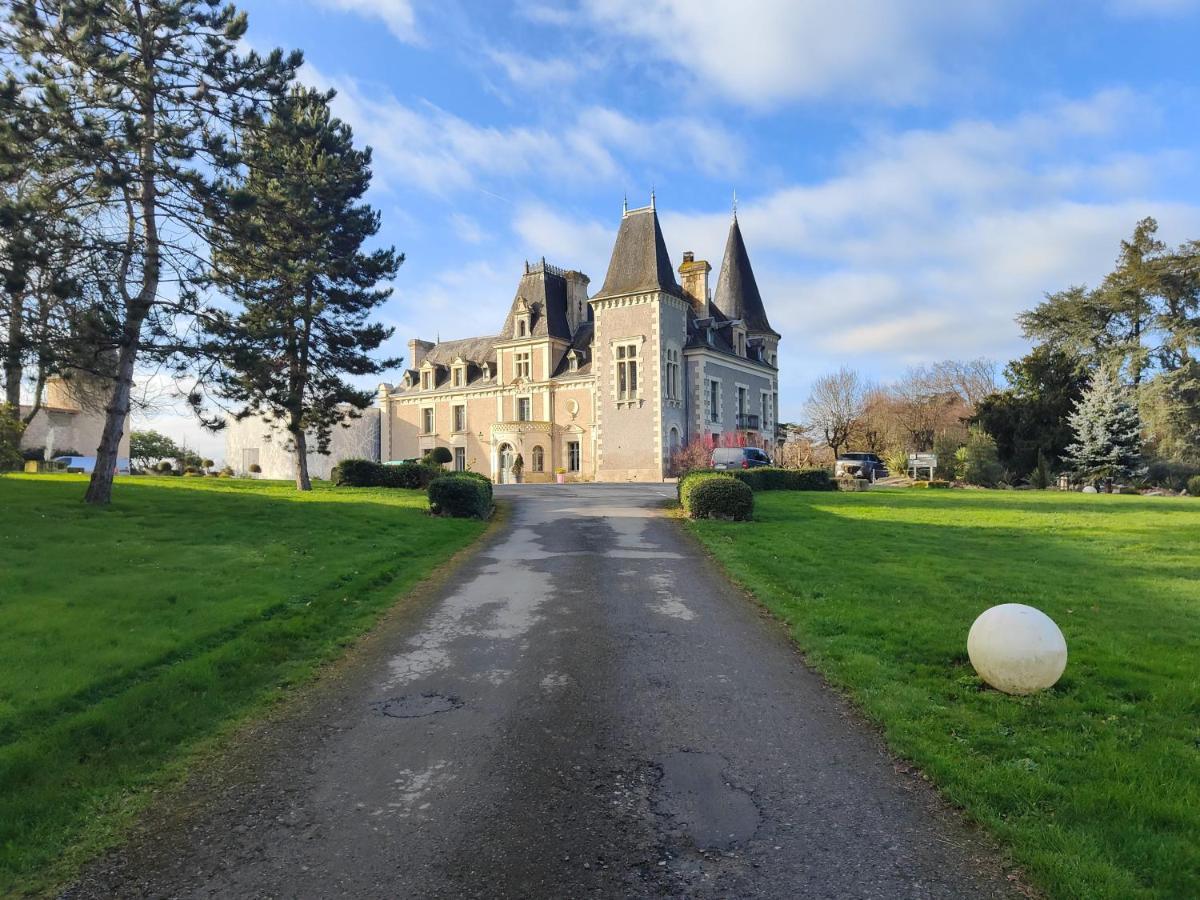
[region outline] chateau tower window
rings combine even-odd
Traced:
[[[544,450],[542,446],[538,445],[533,448],[531,455],[531,469],[533,472],[540,473],[544,471]]]
[[[676,402],[681,399],[680,386],[680,355],[678,349],[666,349],[664,356],[664,387],[667,400]]]
[[[578,473],[581,468],[580,442],[576,441],[569,441],[567,444],[567,468],[569,472]]]
[[[531,378],[531,355],[529,351],[524,351],[514,353],[515,365],[514,378]]]
[[[517,400],[517,421],[530,421],[532,417],[531,414],[531,398],[527,397],[519,397]]]
[[[434,415],[434,407],[424,407],[422,410],[422,434],[433,434],[435,422]]]
[[[639,377],[640,347],[638,343],[627,343],[616,346],[617,384],[617,400],[633,400],[639,398]]]

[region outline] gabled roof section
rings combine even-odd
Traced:
[[[571,337],[567,316],[567,285],[564,271],[543,261],[526,265],[526,270],[521,278],[511,307],[501,332],[500,340],[512,340],[514,335],[515,319],[523,299],[530,314],[530,337],[553,337],[568,341]]]
[[[730,229],[713,302],[717,309],[728,319],[742,319],[750,333],[769,333],[779,337],[768,321],[736,215]]]
[[[596,298],[657,291],[663,291],[682,297],[682,291],[676,280],[654,206],[628,211],[623,214],[604,283]]]

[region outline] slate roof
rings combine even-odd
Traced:
[[[682,290],[676,281],[673,267],[667,251],[655,209],[647,207],[626,212],[622,218],[603,286],[595,296],[599,298],[660,290],[682,297]]]
[[[768,321],[736,216],[731,224],[713,303],[722,314],[729,319],[742,319],[749,333],[768,333],[779,337]]]
[[[548,271],[544,263],[529,270],[521,278],[509,312],[498,340],[511,339],[514,333],[515,317],[519,300],[523,298],[529,306],[531,314],[531,337],[555,337],[570,341],[571,335],[567,317],[567,286],[565,278],[553,271]]]

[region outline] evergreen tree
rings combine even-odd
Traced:
[[[232,6],[200,0],[12,0],[0,36],[13,59],[1,98],[6,125],[0,159],[8,170],[25,165],[73,196],[80,225],[78,255],[87,260],[116,260],[86,319],[87,342],[99,358],[113,357],[113,387],[86,501],[102,505],[110,500],[120,438],[130,408],[134,373],[139,360],[189,357],[194,350],[182,335],[204,309],[194,283],[206,259],[201,232],[220,202],[218,176],[239,163],[234,135],[251,120],[265,101],[280,92],[300,62],[300,56],[241,54],[238,46],[246,31],[246,17]]]
[[[404,258],[392,248],[365,251],[362,245],[379,231],[379,216],[363,199],[371,179],[370,149],[355,150],[350,127],[330,115],[329,102],[333,95],[297,86],[281,99],[266,126],[251,136],[246,147],[247,177],[238,187],[242,208],[231,210],[222,229],[214,234],[214,281],[240,304],[238,313],[220,316],[211,329],[211,349],[223,365],[216,378],[220,394],[240,405],[236,417],[260,416],[283,425],[294,451],[297,489],[311,490],[307,466],[308,437],[314,435],[319,452],[327,452],[332,430],[370,402],[371,394],[354,388],[342,377],[374,374],[398,365],[400,360],[375,360],[371,355],[394,331],[367,319],[391,294],[390,288],[378,286],[393,277]]]
[[[1129,393],[1109,366],[1098,370],[1068,420],[1076,439],[1067,449],[1066,456],[1076,475],[1083,479],[1126,479],[1141,473],[1141,422],[1136,408],[1130,399]]]

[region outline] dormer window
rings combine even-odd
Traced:
[[[452,383],[453,387],[462,387],[465,382],[465,366],[457,365],[452,368]]]
[[[484,363],[481,367],[481,374],[484,379],[491,379],[491,370],[490,363]]]
[[[530,308],[524,297],[518,297],[514,312],[514,338],[525,338],[530,336],[531,332],[531,315]]]
[[[421,390],[430,390],[432,386],[432,371],[426,370],[421,373]]]
[[[572,350],[568,354],[567,360],[568,362],[568,371],[573,372],[577,372],[579,367],[579,357],[576,351]]]

